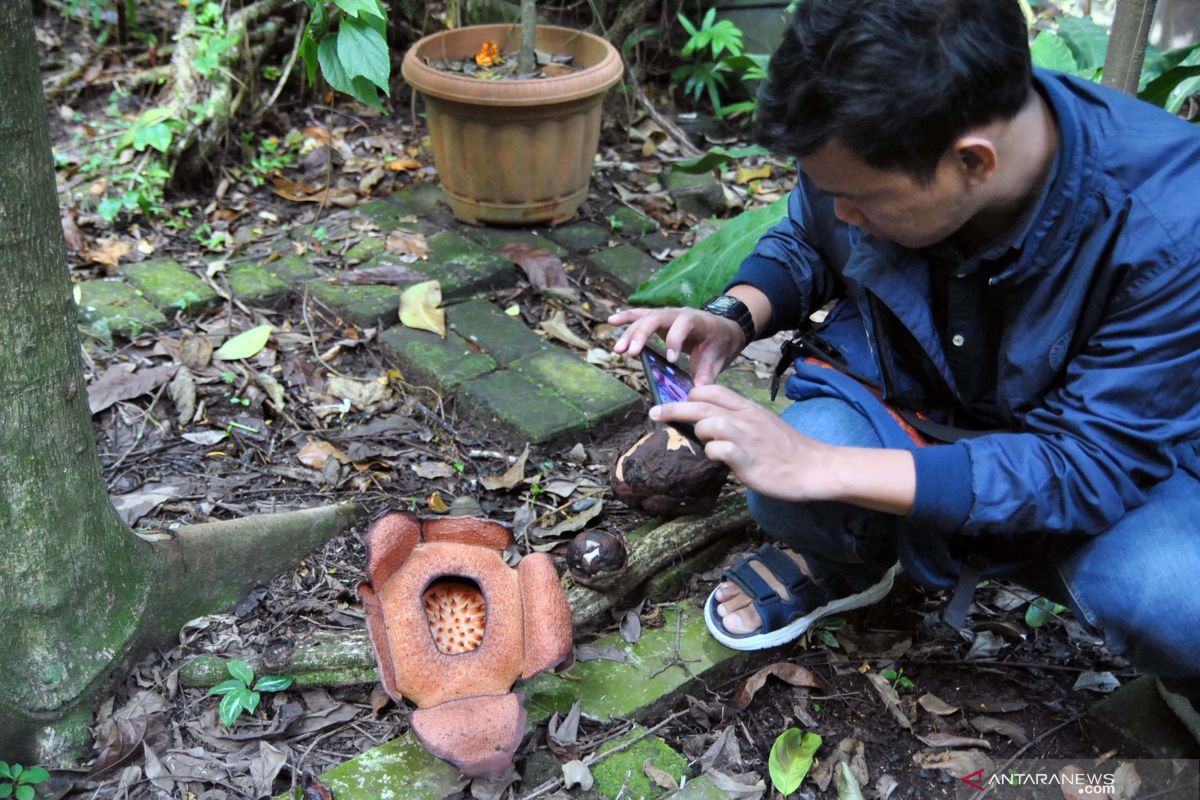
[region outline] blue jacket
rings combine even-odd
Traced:
[[[1058,118],[1060,133],[1057,160],[1035,212],[1020,235],[1009,267],[989,280],[988,296],[1002,304],[1000,350],[996,365],[995,405],[1004,431],[915,451],[917,486],[910,527],[946,534],[1098,533],[1144,500],[1146,491],[1182,466],[1195,473],[1200,465],[1200,129],[1136,99],[1066,75],[1038,70],[1034,80]],[[761,239],[732,282],[758,286],[772,301],[771,331],[803,327],[810,313],[839,297],[844,299],[820,334],[842,353],[855,373],[883,383],[887,401],[937,415],[957,392],[931,309],[928,256],[873,237],[834,218],[833,201],[801,177],[789,200],[789,216]],[[805,397],[805,370],[789,383],[789,395]]]

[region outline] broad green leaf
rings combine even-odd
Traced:
[[[1029,605],[1026,612],[1025,621],[1031,627],[1036,629],[1044,625],[1055,616],[1064,612],[1066,608],[1043,597],[1039,598]]]
[[[12,778],[11,774],[9,764],[3,761],[0,761],[0,777],[7,778]]]
[[[243,711],[238,692],[231,692],[223,697],[219,706],[219,718],[226,728],[231,728],[233,724]]]
[[[294,678],[291,676],[280,676],[271,675],[267,676],[262,676],[254,686],[254,691],[261,691],[274,692],[281,691],[289,687],[293,682]]]
[[[0,783],[0,800],[11,797],[13,792],[14,786],[11,782],[6,782],[4,783]]]
[[[342,20],[337,39],[337,55],[347,75],[352,79],[359,76],[363,77],[380,88],[385,94],[389,94],[390,60],[386,39],[372,26],[361,20],[350,18],[346,18]]]
[[[148,146],[152,147],[162,153],[166,153],[173,135],[171,128],[163,122],[153,124],[138,128],[134,136],[133,145],[136,151],[141,152]]]
[[[370,15],[383,18],[387,15],[377,0],[334,0],[335,4],[344,12],[349,16],[356,18],[363,14]]]
[[[1109,38],[1107,30],[1089,17],[1065,17],[1060,22],[1058,28],[1059,34],[1075,55],[1080,70],[1094,70],[1103,67]]]
[[[307,81],[310,86],[315,83],[319,61],[316,42],[312,35],[312,29],[310,25],[303,35],[300,47],[300,54],[305,66]]]
[[[34,784],[44,782],[48,780],[50,776],[49,772],[45,769],[41,767],[31,767],[25,771],[22,777],[23,782],[27,784]]]
[[[243,332],[225,342],[218,350],[213,353],[214,358],[222,360],[230,360],[247,359],[252,357],[262,350],[268,341],[273,328],[270,324],[264,324]],[[236,677],[240,677],[233,669],[233,664],[244,664],[246,662],[230,661],[230,672]],[[248,677],[243,681],[248,684],[253,676],[247,664]]]
[[[817,734],[790,727],[776,739],[770,753],[768,763],[770,777],[774,788],[787,797],[797,789],[811,768],[815,754],[822,743],[822,738]]]
[[[839,768],[836,780],[837,794],[836,800],[865,800],[858,782],[847,762],[843,759],[839,764]]]
[[[337,34],[329,34],[320,40],[317,46],[318,60],[323,75],[333,90],[348,94],[352,92],[351,81],[338,55]]]
[[[24,771],[24,767],[20,763],[15,763],[11,765],[10,770],[11,778],[14,780],[18,780]]]
[[[211,688],[208,693],[210,695],[224,695],[241,688],[245,688],[245,683],[240,680],[235,678],[231,678]]]
[[[1050,31],[1042,31],[1035,39],[1031,47],[1031,55],[1033,63],[1039,67],[1069,73],[1073,73],[1080,68],[1074,54],[1061,37]]]
[[[254,677],[253,670],[245,660],[235,659],[227,662],[226,666],[229,673],[247,687],[252,683]],[[261,346],[253,351],[257,353]],[[220,357],[215,352],[214,357]],[[241,357],[249,357],[247,356],[238,356]]]
[[[107,222],[111,222],[115,220],[117,216],[123,208],[123,204],[121,198],[107,198],[100,202],[97,208],[97,213]]]
[[[1139,95],[1141,99],[1172,111],[1172,113],[1178,111],[1178,106],[1172,110],[1168,106],[1176,89],[1184,83],[1200,75],[1200,66],[1178,66],[1169,70],[1151,82]],[[1183,100],[1187,98],[1180,98],[1180,106]]]
[[[361,76],[356,76],[351,81],[351,89],[349,93],[357,100],[369,106],[383,111],[383,107],[378,95],[378,90],[376,86],[365,78]]]
[[[237,697],[240,707],[251,713],[255,711],[259,704],[261,697],[260,693],[247,688],[243,688],[233,694]]]
[[[746,212],[728,221],[715,233],[703,240],[682,256],[666,265],[631,296],[630,301],[637,304],[662,306],[683,305],[698,307],[716,294],[732,279],[743,259],[750,254],[758,240],[768,229],[780,221],[787,213],[787,196],[768,206]]]
[[[34,787],[26,784],[16,786],[15,795],[16,800],[33,800],[35,796],[35,791]]]

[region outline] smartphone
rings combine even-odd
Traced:
[[[641,352],[641,359],[652,397],[656,405],[684,401],[694,385],[693,377],[681,367],[668,361],[665,357],[645,346]]]

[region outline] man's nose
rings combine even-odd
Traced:
[[[850,225],[859,226],[865,221],[865,216],[850,202],[842,198],[835,198],[835,202],[834,206],[835,216],[840,220]]]

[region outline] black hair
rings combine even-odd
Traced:
[[[802,158],[835,141],[876,169],[900,169],[924,184],[931,179],[940,159],[956,139],[969,129],[1014,116],[1027,101],[1031,88],[1031,67],[1026,24],[1016,0],[801,0],[792,25],[770,61],[768,76],[759,89],[757,138],[765,147]]]

